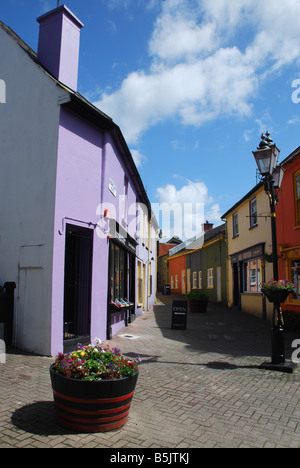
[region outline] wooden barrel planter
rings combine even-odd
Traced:
[[[189,302],[190,312],[195,313],[206,313],[208,304],[208,301],[191,301]]]
[[[53,370],[53,364],[50,368],[50,373],[54,399],[55,403],[57,421],[62,427],[70,429],[76,432],[105,432],[121,428],[126,423],[135,389],[138,376],[138,372],[131,376],[113,380],[88,381],[84,380],[68,378]]]

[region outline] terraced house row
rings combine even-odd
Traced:
[[[215,228],[209,223],[203,224],[203,232],[194,238],[171,248],[165,254],[169,267],[169,279],[171,290],[180,294],[184,294],[194,289],[204,291],[208,294],[211,301],[233,306],[262,318],[272,319],[273,308],[260,291],[260,283],[273,279],[271,222],[269,198],[262,180],[220,218],[225,222]],[[276,215],[278,260],[279,266],[279,279],[286,279],[295,282],[297,289],[295,298],[291,294],[282,307],[283,310],[300,313],[300,146],[281,162],[284,172],[281,188],[277,195]]]

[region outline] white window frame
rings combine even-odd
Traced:
[[[207,288],[210,289],[214,288],[214,268],[209,268],[207,271]]]
[[[199,271],[198,275],[199,283],[199,289],[203,289],[203,278],[202,271],[203,270]]]

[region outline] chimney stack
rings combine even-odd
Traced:
[[[79,55],[80,31],[83,25],[77,17],[64,5],[63,5],[37,18],[37,22],[40,24],[38,50],[37,58],[40,63],[58,80],[76,92],[77,90]]]
[[[205,233],[206,233],[212,230],[213,226],[213,224],[208,222],[207,220],[203,225],[202,223],[202,228],[204,232]]]

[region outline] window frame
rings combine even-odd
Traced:
[[[197,272],[195,271],[193,271],[192,282],[192,287],[193,289],[197,289]]]
[[[201,269],[198,273],[199,287],[199,289],[203,289],[203,273]]]
[[[213,289],[214,287],[214,268],[208,268],[207,271],[207,289]]]
[[[240,236],[239,235],[239,227],[238,216],[238,212],[234,212],[236,213],[233,213],[232,221],[233,231],[233,238]]]
[[[250,230],[258,225],[257,218],[257,200],[255,196],[254,198],[250,200],[249,205],[250,223]],[[255,201],[255,211],[252,210],[252,208],[254,204]]]

